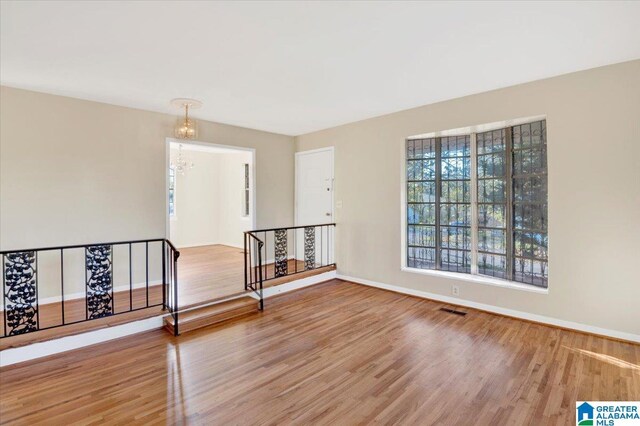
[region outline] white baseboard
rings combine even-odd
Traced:
[[[216,242],[201,242],[197,243],[189,243],[177,245],[176,246],[177,249],[197,247],[215,245],[220,245],[220,243]]]
[[[485,304],[462,299],[407,288],[354,277],[337,274],[336,278],[356,283],[404,294],[477,309],[507,316],[550,325],[584,332],[633,342],[640,343],[640,335],[597,327],[530,313]]]
[[[245,248],[241,246],[234,243],[220,242],[201,242],[199,243],[189,243],[178,245],[175,247],[179,250],[185,248],[203,247],[205,246],[220,245],[238,249],[242,250]]]
[[[306,287],[336,278],[336,271],[335,270],[300,279],[276,286],[265,288],[263,291],[263,297],[266,299],[273,296],[299,289]],[[251,296],[258,299],[258,297],[255,293],[251,293]]]
[[[9,348],[2,351],[0,358],[0,367],[2,367],[43,357],[115,339],[146,331],[162,328],[163,324],[162,315],[142,320],[96,330],[74,335],[37,343],[15,348]]]
[[[217,244],[222,245],[229,247],[241,250],[241,251],[244,250],[244,247],[235,243],[232,243],[222,242]]]

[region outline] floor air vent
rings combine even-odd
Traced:
[[[467,314],[466,312],[458,311],[453,309],[445,308],[440,308],[439,310],[449,313],[461,316],[465,316]]]

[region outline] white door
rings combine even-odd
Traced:
[[[331,147],[317,150],[300,152],[296,153],[296,225],[300,226],[333,223],[333,215],[334,151]],[[317,227],[315,231],[315,265],[319,266],[333,263],[333,251],[334,231],[333,227]],[[305,237],[303,228],[296,232],[296,259],[304,260],[304,247]],[[310,241],[308,235],[305,240]]]

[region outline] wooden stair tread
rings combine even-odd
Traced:
[[[258,301],[250,297],[244,297],[200,308],[196,308],[190,311],[179,314],[178,321],[181,333],[243,316],[253,313],[258,312]],[[165,319],[165,326],[169,331],[173,333],[174,327],[174,320],[172,316],[167,316]]]
[[[179,322],[182,323],[201,318],[223,313],[248,306],[255,306],[257,310],[258,301],[250,297],[243,297],[240,298],[218,303],[200,308],[195,308],[183,313],[179,313]],[[173,319],[170,315],[168,318],[173,322]]]

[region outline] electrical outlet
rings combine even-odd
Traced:
[[[452,292],[454,296],[459,296],[460,294],[459,287],[457,285],[453,285],[452,288]]]

